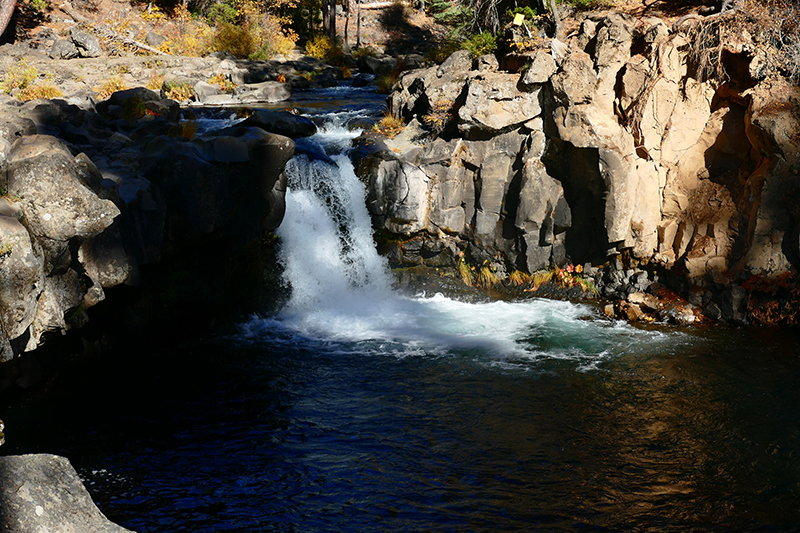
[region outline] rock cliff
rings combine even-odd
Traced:
[[[370,210],[379,228],[424,244],[398,247],[393,259],[402,263],[451,261],[465,250],[472,264],[489,264],[501,277],[516,269],[532,272],[555,264],[607,265],[624,273],[608,285],[606,295],[621,297],[638,290],[632,279],[644,269],[651,280],[671,280],[686,294],[691,287],[706,293],[699,303],[710,316],[743,323],[747,318],[743,301],[724,304],[739,283],[755,275],[771,278],[797,269],[800,247],[800,214],[794,206],[800,184],[798,157],[800,150],[800,90],[766,68],[765,56],[746,37],[717,49],[727,77],[706,79],[685,33],[668,27],[658,19],[636,20],[623,14],[613,13],[584,20],[579,31],[570,37],[566,56],[558,62],[547,49],[507,58],[502,66],[491,56],[472,61],[465,52],[457,52],[441,66],[407,72],[400,77],[388,101],[391,113],[409,123],[402,135],[388,142],[388,149],[361,160],[360,170],[370,187]],[[610,280],[607,268],[596,278]]]
[[[269,247],[259,246],[283,220],[285,184],[284,166],[295,150],[293,139],[265,131],[314,133],[313,123],[275,112],[254,115],[247,126],[235,126],[197,136],[184,130],[194,123],[182,119],[178,104],[144,88],[120,92],[95,107],[90,101],[35,100],[24,104],[8,99],[0,110],[0,363],[40,347],[46,338],[89,323],[90,316],[109,290],[118,291],[113,305],[93,315],[91,321],[133,331],[146,325],[150,335],[158,335],[160,324],[189,328],[208,323],[215,309],[233,309],[242,300],[253,301],[255,289],[263,285]],[[12,385],[17,376],[4,370],[0,391]],[[239,282],[253,278],[251,286]]]

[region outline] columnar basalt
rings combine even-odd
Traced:
[[[5,362],[38,348],[49,337],[86,324],[109,290],[127,286],[126,294],[93,318],[133,332],[146,326],[152,336],[162,327],[190,326],[214,315],[211,309],[234,309],[242,299],[252,299],[263,282],[269,247],[260,245],[282,221],[286,186],[283,169],[294,152],[294,141],[284,134],[309,135],[316,129],[309,119],[276,112],[255,116],[248,126],[235,126],[191,138],[177,104],[143,88],[120,92],[96,106],[41,100],[17,104],[10,100],[0,110],[0,235],[0,362]],[[13,385],[17,374],[2,372],[0,391]],[[238,286],[233,280],[251,279],[255,286]],[[266,132],[273,127],[285,135]]]
[[[706,289],[714,296],[701,303],[716,317],[742,322],[746,315],[723,302],[735,285],[755,275],[770,278],[797,270],[799,217],[788,198],[800,185],[798,158],[800,151],[800,89],[762,68],[763,60],[745,37],[721,50],[731,79],[703,79],[691,57],[686,34],[673,31],[658,19],[637,20],[613,12],[603,17],[586,19],[570,41],[567,56],[557,62],[545,49],[529,54],[524,72],[502,71],[483,59],[470,66],[463,56],[454,56],[441,66],[404,73],[388,101],[392,114],[410,123],[405,132],[387,143],[391,149],[361,164],[363,176],[370,181],[371,206],[377,227],[408,237],[424,232],[458,244],[503,273],[516,268],[532,272],[554,264],[613,264],[616,256],[623,258],[622,271],[645,267],[652,275]],[[623,298],[635,288],[628,278],[606,294]],[[402,188],[386,186],[397,178],[396,169],[402,169]],[[437,124],[435,141],[423,125]],[[441,102],[450,103],[443,115]]]

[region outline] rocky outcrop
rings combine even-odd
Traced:
[[[193,122],[182,119],[178,104],[143,88],[117,93],[96,107],[42,100],[0,109],[0,189],[0,361],[8,361],[41,345],[47,337],[85,325],[111,288],[126,286],[128,298],[116,312],[118,320],[132,326],[197,320],[211,306],[222,308],[236,299],[230,276],[252,276],[263,286],[264,250],[256,244],[280,224],[283,216],[285,185],[284,166],[294,153],[294,142],[290,138],[265,131],[275,125],[281,133],[308,132],[309,126],[290,114],[274,113],[251,127],[238,125],[194,137]],[[3,375],[0,390],[10,386],[16,377]],[[245,298],[253,299],[253,287],[237,289]],[[234,273],[230,265],[239,260],[248,267]],[[107,320],[109,306],[94,319]]]
[[[756,54],[744,43],[721,50],[725,63],[738,77],[727,81],[700,79],[683,34],[673,33],[658,19],[637,20],[613,12],[601,18],[586,19],[560,62],[541,49],[528,55],[527,68],[520,73],[492,69],[488,61],[469,62],[463,54],[454,56],[440,67],[405,72],[388,101],[392,114],[429,130],[387,141],[388,149],[361,162],[361,174],[370,181],[370,209],[379,228],[409,237],[423,232],[458,245],[501,275],[515,269],[532,272],[551,265],[610,264],[613,268],[597,271],[598,283],[611,287],[606,295],[622,298],[638,289],[633,279],[644,269],[649,282],[671,280],[687,292],[689,286],[704,287],[712,295],[700,305],[729,320],[742,321],[742,309],[722,305],[735,286],[754,275],[774,277],[797,269],[800,216],[785,198],[800,186],[799,90],[781,78],[747,66]],[[624,267],[614,268],[616,256],[623,258]]]
[[[47,454],[0,457],[0,531],[17,533],[68,532],[124,533],[130,531],[109,521],[95,505],[75,470],[66,458]]]

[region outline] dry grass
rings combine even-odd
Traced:
[[[63,95],[62,91],[52,83],[46,82],[44,83],[34,84],[19,90],[16,96],[17,99],[25,101],[39,99],[49,99],[62,97]]]
[[[113,76],[107,80],[100,86],[94,89],[98,94],[98,99],[104,100],[110,97],[115,92],[128,89],[128,87],[119,76]]]
[[[476,282],[477,286],[484,289],[490,289],[499,283],[499,278],[495,272],[488,267],[483,267],[478,274]]]
[[[389,138],[393,138],[403,130],[404,126],[402,119],[394,117],[388,111],[381,120],[374,124],[373,129],[376,132]]]
[[[527,284],[531,281],[531,276],[528,274],[519,270],[514,270],[508,277],[509,283],[514,286],[521,286]]]
[[[474,284],[473,275],[473,269],[462,257],[458,264],[457,268],[459,275],[464,283],[471,288]]]

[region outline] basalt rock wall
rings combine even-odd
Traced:
[[[264,272],[272,263],[270,241],[284,214],[285,164],[295,151],[293,139],[265,131],[276,119],[286,132],[287,119],[266,112],[252,116],[248,126],[235,126],[198,136],[186,131],[177,104],[143,88],[117,93],[101,104],[41,100],[20,104],[10,100],[0,107],[0,360],[0,391],[36,379],[17,367],[20,354],[36,350],[49,338],[81,327],[99,338],[112,331],[157,341],[160,335],[206,327],[219,314],[253,307],[266,282]],[[297,126],[307,131],[310,123]]]
[[[625,15],[615,14],[585,20],[562,56],[545,48],[499,65],[493,56],[472,61],[465,52],[458,52],[440,66],[402,74],[388,101],[392,114],[410,123],[399,137],[387,142],[389,149],[360,161],[361,175],[369,181],[370,209],[378,228],[421,242],[419,246],[398,247],[393,256],[398,263],[443,262],[441,252],[488,264],[501,275],[515,269],[533,272],[551,265],[625,263],[656,270],[696,287],[728,286],[756,274],[769,277],[796,270],[800,253],[800,219],[795,205],[800,185],[800,91],[766,69],[767,59],[745,38],[720,50],[729,77],[705,81],[699,74],[686,36],[654,18],[637,21]],[[727,312],[728,318],[743,318],[736,309]],[[506,71],[522,64],[527,65],[521,72]]]

